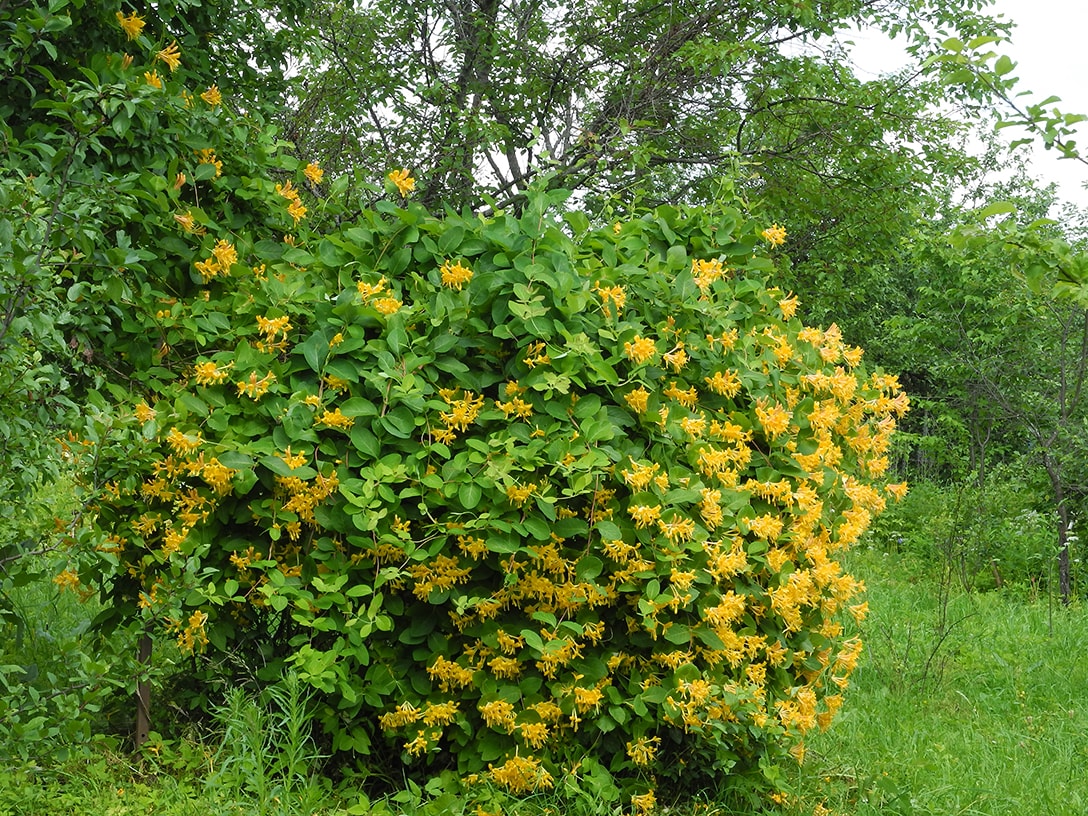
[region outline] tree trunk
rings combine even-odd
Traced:
[[[136,703],[136,723],[134,737],[135,746],[138,750],[147,741],[150,731],[150,683],[147,677],[147,669],[149,668],[152,651],[152,640],[149,634],[145,634],[140,638],[138,650],[140,675],[137,682]]]

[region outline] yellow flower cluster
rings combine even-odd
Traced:
[[[222,97],[217,85],[213,85],[200,94],[202,100],[211,107],[216,107],[222,104]]]
[[[196,364],[194,367],[194,379],[198,385],[207,386],[217,385],[226,381],[229,376],[230,365],[224,368],[220,368],[214,361],[205,361]]]
[[[202,650],[209,643],[205,628],[208,617],[207,613],[197,610],[192,613],[185,627],[180,629],[177,640],[178,646],[183,653],[190,654],[198,649]]]
[[[304,218],[307,212],[307,208],[302,204],[299,191],[292,184],[290,180],[288,180],[282,184],[275,184],[275,192],[288,201],[288,212],[292,217],[296,226]]]
[[[194,264],[204,283],[207,283],[219,275],[228,275],[233,265],[238,262],[238,254],[233,244],[220,238],[213,247],[210,257]]]
[[[707,295],[712,284],[723,277],[727,271],[719,259],[704,260],[700,259],[692,259],[691,276],[703,295]]]
[[[369,284],[361,281],[357,283],[357,289],[363,300],[384,316],[390,316],[398,311],[403,306],[403,302],[397,299],[390,291],[386,289],[387,281],[383,276],[376,284]]]
[[[258,332],[260,337],[255,344],[260,351],[267,353],[280,353],[286,350],[288,342],[288,335],[292,328],[290,317],[282,315],[272,318],[262,315],[257,315],[256,320]]]
[[[614,306],[616,316],[619,316],[626,303],[626,293],[622,286],[617,285],[608,287],[602,286],[599,281],[595,283],[593,291],[599,296],[602,302],[602,308],[606,317],[610,318],[613,316],[612,309]]]
[[[436,441],[445,444],[451,444],[457,437],[458,432],[463,433],[475,422],[484,406],[484,397],[467,391],[459,397],[460,389],[441,389],[439,394],[449,409],[439,413],[439,418],[444,428],[431,428],[431,434]]]
[[[787,234],[784,228],[777,224],[772,225],[761,232],[761,236],[772,246],[779,246],[785,243]]]
[[[197,151],[198,159],[198,164],[206,164],[214,166],[215,170],[215,178],[219,178],[222,173],[222,161],[218,159],[213,148],[202,149]]]
[[[415,180],[406,169],[398,169],[389,173],[387,177],[396,187],[402,197],[406,197],[408,193],[413,191],[415,187]]]
[[[653,340],[636,335],[634,339],[624,344],[624,352],[628,358],[640,365],[649,361],[655,357],[657,353],[656,345]]]
[[[440,271],[441,282],[443,286],[460,291],[465,284],[472,280],[473,274],[472,270],[459,262],[453,262],[446,260],[442,265]]]
[[[515,794],[520,794],[543,789],[551,789],[554,785],[554,779],[548,771],[542,767],[538,759],[530,756],[513,756],[500,766],[489,765],[489,776],[495,782]]]
[[[145,21],[134,12],[126,16],[119,10],[116,14],[116,19],[130,41],[138,38],[146,24]]]

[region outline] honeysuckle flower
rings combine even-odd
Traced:
[[[118,22],[130,41],[138,38],[145,25],[145,21],[134,12],[127,16],[119,11],[115,13]]]
[[[162,89],[162,81],[155,70],[148,72],[144,72],[145,81],[148,85],[157,89]]]
[[[180,51],[175,40],[175,42],[156,53],[156,58],[166,63],[172,72],[176,70],[180,65]]]
[[[209,106],[214,107],[220,105],[222,101],[222,97],[217,85],[213,85],[201,94],[201,99],[205,101]]]
[[[777,224],[772,224],[772,226],[765,229],[761,232],[761,236],[772,246],[779,246],[785,243],[787,233],[784,228]]]
[[[397,188],[402,197],[406,197],[408,193],[414,190],[415,186],[415,179],[411,177],[408,170],[404,169],[399,169],[389,173],[388,178]]]
[[[440,268],[441,281],[444,286],[460,291],[465,284],[472,280],[473,274],[472,270],[458,262],[452,263],[447,259]]]
[[[315,163],[311,162],[308,163],[303,172],[307,179],[308,179],[314,184],[320,184],[323,179],[324,170]]]

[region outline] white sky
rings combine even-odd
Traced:
[[[1088,3],[1083,0],[995,0],[989,11],[995,16],[1000,15],[1016,23],[1011,42],[1001,44],[994,49],[1009,56],[1017,65],[1012,75],[1019,78],[1019,88],[1034,92],[1022,101],[1040,102],[1050,96],[1058,96],[1062,101],[1046,107],[1057,107],[1064,113],[1088,113]],[[1032,165],[1035,175],[1048,182],[1058,182],[1061,198],[1088,208],[1088,192],[1083,185],[1088,179],[1088,166],[1069,159],[1059,159],[1057,153],[1044,150],[1040,145],[1033,153]],[[860,67],[877,71],[896,67],[895,58],[896,49],[870,38],[858,40],[857,61]],[[1088,158],[1088,121],[1080,124],[1080,138],[1076,139],[1082,153]],[[1029,135],[1023,129],[1010,128],[1002,132],[1011,140]]]

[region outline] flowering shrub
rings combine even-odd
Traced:
[[[842,572],[833,555],[854,542],[899,486],[882,485],[890,434],[907,404],[893,377],[863,370],[860,349],[845,347],[836,329],[805,328],[795,316],[797,300],[764,284],[772,263],[757,253],[759,231],[733,211],[716,214],[665,207],[615,226],[592,230],[577,213],[555,223],[540,195],[522,216],[435,219],[410,202],[366,213],[358,224],[298,246],[255,246],[245,258],[212,232],[189,239],[211,249],[192,271],[202,285],[176,312],[233,304],[231,318],[171,385],[132,402],[119,472],[108,487],[97,524],[110,536],[98,555],[119,609],[161,623],[186,650],[243,653],[270,680],[290,665],[327,697],[321,720],[336,749],[368,754],[392,740],[407,764],[423,769],[455,763],[462,777],[490,779],[516,793],[549,787],[589,751],[622,777],[697,777],[752,765],[773,746],[799,749],[805,732],[832,717],[861,647],[839,622],[840,610],[862,616],[858,582]]]
[[[555,218],[566,194],[538,190],[520,213],[434,218],[411,200],[415,180],[402,168],[387,175],[388,198],[356,215],[339,208],[346,182],[315,196],[322,169],[282,156],[267,134],[232,112],[217,87],[180,95],[172,74],[186,57],[171,43],[134,68],[118,59],[114,94],[139,100],[138,117],[153,131],[157,117],[215,119],[202,139],[187,135],[182,153],[137,175],[110,263],[69,289],[70,301],[100,294],[99,337],[133,385],[112,391],[120,411],[102,398],[71,454],[85,456],[100,490],[94,523],[63,574],[68,586],[98,585],[111,606],[102,623],[127,622],[174,638],[185,653],[229,656],[258,679],[271,683],[290,667],[324,696],[319,717],[334,749],[380,759],[391,749],[423,775],[452,765],[465,780],[487,779],[516,793],[551,787],[588,755],[631,783],[638,809],[652,808],[654,779],[699,784],[788,749],[800,756],[805,733],[831,719],[861,647],[839,620],[864,615],[858,584],[833,560],[905,486],[884,484],[889,437],[908,403],[893,376],[864,370],[861,349],[845,346],[837,329],[805,327],[796,316],[798,300],[766,283],[786,230],[747,222],[739,212],[663,208],[596,229],[577,211]],[[342,224],[322,233],[309,225],[316,210],[339,213]],[[141,37],[132,17],[120,17],[118,34]]]

